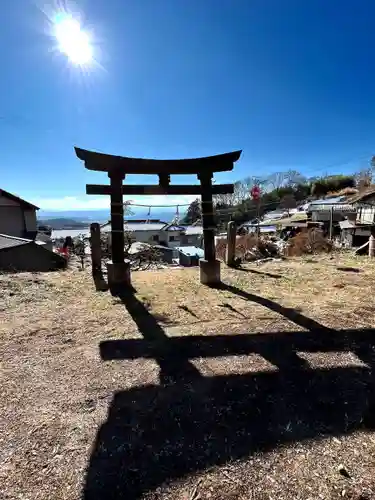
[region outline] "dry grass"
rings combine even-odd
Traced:
[[[86,483],[86,498],[210,499],[298,499],[375,498],[375,435],[372,431],[373,377],[373,343],[369,335],[355,340],[327,329],[372,328],[375,318],[373,295],[375,264],[366,258],[332,255],[247,266],[244,270],[224,270],[223,279],[229,285],[218,291],[198,285],[198,269],[176,269],[134,273],[135,299],[125,299],[131,315],[120,299],[95,291],[88,272],[67,271],[63,273],[0,275],[0,482],[3,499],[78,499]],[[113,339],[124,341],[123,359],[101,360],[99,343]],[[211,347],[215,355],[190,355],[203,339],[209,354]],[[348,470],[349,479],[339,473],[340,463]],[[337,339],[325,349],[331,334]],[[277,332],[295,332],[286,337]]]

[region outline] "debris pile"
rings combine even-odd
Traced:
[[[283,241],[275,237],[258,236],[249,233],[248,235],[238,236],[236,240],[236,257],[239,263],[242,262],[250,262],[273,258],[278,258],[282,257],[285,244]],[[224,260],[227,246],[227,238],[222,238],[217,241],[216,248],[216,254],[219,259]]]
[[[285,255],[290,256],[300,256],[306,254],[328,253],[333,250],[333,243],[326,238],[321,230],[316,228],[305,231],[302,231],[292,238],[288,240],[287,245],[285,249]]]
[[[242,262],[256,262],[277,258],[300,256],[306,254],[326,253],[333,251],[333,244],[326,238],[321,230],[315,228],[301,231],[295,236],[286,240],[280,238],[276,236],[259,236],[251,234],[236,237],[236,258],[239,265]],[[217,241],[216,248],[217,258],[224,260],[226,251],[227,243],[226,237]]]

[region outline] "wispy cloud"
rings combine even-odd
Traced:
[[[38,198],[30,200],[30,202],[38,206],[43,210],[57,211],[80,210],[92,210],[109,209],[110,205],[110,200],[108,196],[97,196],[99,197],[90,196],[82,197],[66,196],[61,198]],[[180,204],[188,204],[196,198],[196,196],[187,195],[185,196],[135,196],[130,201],[134,203],[152,206],[157,205],[169,205],[174,206]]]

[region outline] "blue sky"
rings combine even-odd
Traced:
[[[365,166],[375,151],[375,49],[374,34],[375,2],[371,0],[350,1],[298,0],[91,0],[65,3],[65,9],[81,20],[82,27],[91,35],[95,63],[83,68],[75,66],[57,50],[51,20],[61,9],[61,1],[14,0],[2,3],[0,102],[1,187],[36,202],[46,209],[102,208],[108,205],[108,198],[85,196],[85,183],[107,183],[105,175],[87,172],[74,154],[73,146],[136,157],[172,158],[201,156],[242,149],[244,154],[232,173],[217,175],[217,182],[226,182],[248,176],[260,176],[293,168],[309,176],[331,172],[345,172]],[[130,183],[152,183],[156,179],[132,176]],[[146,203],[160,203],[160,199],[147,198]],[[171,198],[166,203],[188,200]],[[187,178],[177,178],[175,182],[186,182]]]

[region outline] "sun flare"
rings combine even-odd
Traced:
[[[57,40],[60,51],[65,54],[72,63],[76,65],[86,65],[92,62],[93,58],[93,51],[88,34],[82,30],[79,22],[71,17],[62,14],[55,16],[54,25],[54,33]]]

